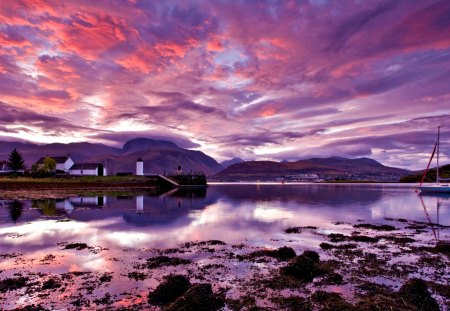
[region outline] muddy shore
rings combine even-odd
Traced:
[[[382,225],[360,222],[355,224],[335,223],[335,228],[344,233],[335,233],[329,228],[320,228],[311,226],[286,228],[279,248],[272,249],[250,246],[245,243],[233,244],[217,240],[187,242],[171,249],[124,249],[115,251],[96,245],[61,241],[49,252],[30,262],[26,253],[11,253],[1,254],[0,277],[0,302],[6,310],[17,308],[17,310],[83,309],[130,310],[387,310],[446,310],[450,308],[449,266],[450,260],[449,227],[403,219],[385,219],[389,224]],[[64,271],[58,268],[70,256],[101,256],[108,264],[102,269],[79,270],[75,268]],[[294,249],[289,246],[290,242],[301,237],[305,232],[314,233],[321,242],[318,249],[298,248]],[[437,228],[441,230],[441,240],[433,239],[433,231]]]
[[[101,193],[124,192],[128,191],[135,192],[157,193],[158,187],[155,181],[149,178],[132,176],[133,177],[118,177],[113,176],[109,177],[81,177],[49,178],[38,179],[30,178],[0,178],[0,198],[13,200],[32,199],[61,199],[73,196],[81,196],[101,194]]]

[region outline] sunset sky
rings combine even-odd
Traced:
[[[442,155],[444,162],[450,160],[450,0],[366,0],[232,1],[50,0],[0,0],[0,140],[25,140],[39,143],[88,141],[117,146],[134,137],[161,138],[171,140],[183,147],[201,150],[220,161],[234,157],[253,159],[293,160],[316,156],[371,157],[385,164],[413,169],[423,168],[432,150],[438,125],[442,126]]]

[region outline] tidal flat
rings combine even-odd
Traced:
[[[24,201],[4,200],[0,212],[0,304],[4,310],[90,310],[94,309],[115,310],[385,310],[387,305],[392,310],[449,310],[449,283],[450,241],[449,213],[445,197],[419,197],[408,187],[369,185],[336,186],[324,185],[213,185],[202,192],[181,191],[155,196],[134,194],[99,197],[75,197],[62,200],[34,200]]]

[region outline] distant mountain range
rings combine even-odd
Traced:
[[[234,164],[245,162],[243,159],[239,158],[232,158],[234,159],[227,160],[220,163],[223,168],[224,169],[225,169]]]
[[[195,151],[181,148],[172,142],[142,138],[136,138],[125,143],[123,148],[116,148],[107,146],[102,144],[84,143],[78,143],[62,144],[58,143],[42,145],[18,142],[0,142],[0,160],[7,160],[10,152],[16,147],[24,156],[26,165],[29,167],[38,160],[41,156],[63,156],[69,154],[75,162],[96,162],[103,163],[107,168],[109,174],[115,174],[118,172],[135,172],[136,160],[141,157],[144,161],[144,173],[148,174],[155,173],[169,173],[175,171],[180,164],[184,171],[201,171],[208,175],[212,175],[222,170],[222,166],[215,160],[211,157],[199,151]]]
[[[41,145],[37,144],[20,142],[0,142],[0,160],[7,160],[10,153],[15,147],[24,155],[26,166],[31,167],[41,156],[63,156],[69,154],[76,163],[98,162],[104,164],[110,174],[115,174],[119,172],[135,172],[136,160],[141,157],[144,161],[144,173],[149,174],[166,172],[170,173],[175,171],[180,164],[184,171],[200,171],[210,176],[210,180],[229,181],[271,181],[279,179],[294,180],[331,180],[335,179],[356,180],[398,181],[401,177],[411,173],[407,170],[385,166],[375,160],[367,158],[348,159],[339,157],[323,158],[314,158],[290,162],[258,161],[245,161],[239,158],[235,158],[225,161],[220,164],[214,159],[200,151],[184,149],[171,142],[167,141],[144,138],[136,138],[125,143],[121,149],[100,144],[88,143],[73,143],[65,144],[57,143]]]
[[[302,181],[308,180],[312,181],[325,180],[366,180],[389,181],[398,181],[401,177],[410,173],[410,171],[402,169],[385,166],[373,159],[365,158],[350,159],[339,157],[331,157],[329,158],[314,158],[292,162],[256,161],[252,161],[234,164],[215,175],[212,179],[223,181],[264,181],[280,179]]]

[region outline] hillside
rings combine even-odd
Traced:
[[[265,181],[274,180],[282,178],[294,181],[309,180],[313,181],[318,180],[364,180],[397,181],[403,176],[409,173],[407,170],[385,166],[373,159],[365,158],[350,159],[338,157],[333,157],[329,158],[314,158],[292,162],[254,161],[245,162],[232,165],[214,176],[214,180],[229,181]]]
[[[181,148],[172,142],[166,141],[143,138],[136,138],[125,143],[123,148],[117,148],[111,147],[101,144],[85,143],[53,144],[40,145],[28,143],[14,142],[0,142],[0,160],[7,160],[8,156],[12,149],[16,148],[23,154],[28,168],[41,157],[46,155],[55,156],[60,156],[69,154],[73,158],[75,162],[101,162],[106,166],[109,174],[115,174],[118,172],[135,172],[136,159],[141,158],[144,160],[144,173],[168,173],[176,170],[177,166],[181,165],[184,171],[201,171],[208,175],[215,174],[223,168],[214,159],[199,151],[195,151]]]
[[[420,171],[405,176],[400,179],[401,182],[410,183],[417,183],[421,181],[424,171]],[[450,178],[450,164],[446,164],[448,165],[440,166],[440,172],[439,174],[441,178]],[[436,180],[436,168],[431,168],[428,172],[425,178],[425,182],[435,182]]]
[[[232,158],[234,159],[226,160],[220,163],[223,168],[224,169],[225,169],[234,164],[245,162],[243,159],[239,158]]]

